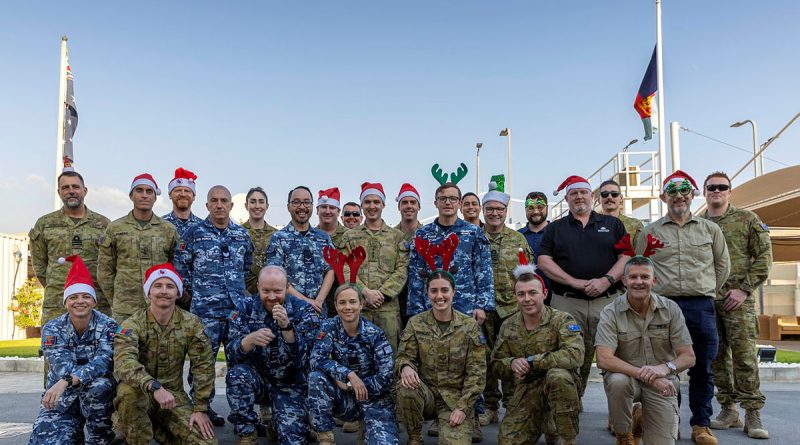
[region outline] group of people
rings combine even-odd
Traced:
[[[337,422],[369,445],[399,443],[399,424],[405,426],[409,444],[422,444],[423,422],[432,421],[427,431],[445,445],[481,441],[481,427],[499,421],[499,444],[529,444],[543,435],[548,443],[576,444],[583,396],[595,354],[608,398],[609,428],[619,444],[673,444],[678,436],[680,392],[677,375],[688,368],[692,439],[702,445],[718,443],[711,430],[742,427],[750,438],[769,437],[759,415],[765,399],[759,388],[755,341],[757,330],[753,293],[768,275],[772,257],[768,229],[754,213],[731,206],[731,180],[722,172],[711,173],[700,188],[692,177],[680,170],[663,180],[661,195],[668,214],[647,225],[623,214],[624,195],[614,180],[602,182],[597,193],[585,178],[570,175],[555,193],[565,192],[569,212],[550,223],[546,193],[530,192],[525,201],[527,224],[517,232],[505,225],[511,197],[494,184],[483,197],[460,191],[456,175],[433,175],[440,182],[433,199],[439,216],[427,226],[417,221],[422,199],[412,184],[403,184],[395,198],[401,221],[393,228],[382,219],[387,197],[381,183],[363,182],[358,202],[342,203],[338,187],[319,191],[317,198],[303,185],[288,191],[289,224],[279,230],[265,222],[270,198],[259,186],[245,194],[249,220],[240,226],[231,220],[232,195],[220,184],[208,189],[205,220],[193,214],[197,175],[180,167],[167,188],[174,210],[160,218],[152,212],[160,188],[149,173],[136,176],[130,186],[131,213],[113,222],[85,207],[87,188],[79,173],[66,170],[57,180],[63,208],[40,218],[30,233],[34,271],[44,288],[42,348],[46,361],[46,389],[29,443],[146,444],[216,444],[214,427],[226,423],[212,408],[217,354],[224,348],[226,394],[232,426],[241,444],[256,444],[260,433],[277,439],[280,444],[333,443]],[[690,212],[692,199],[703,193],[708,207],[701,216]],[[715,385],[722,411],[711,419]],[[187,393],[183,377],[185,359],[190,360]],[[314,207],[320,224],[309,224]],[[743,424],[736,404],[746,410]]]

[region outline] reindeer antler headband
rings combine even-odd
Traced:
[[[454,274],[457,273],[457,266],[451,266],[451,262],[457,249],[459,242],[457,235],[452,233],[439,243],[435,244],[419,236],[415,237],[415,249],[428,265],[429,271],[421,270],[420,275],[427,279],[432,273],[442,271],[448,274],[455,282]],[[442,268],[436,268],[436,255],[442,259]]]
[[[323,249],[323,257],[334,271],[340,284],[348,283],[344,278],[344,266],[348,264],[350,273],[349,278],[349,283],[355,284],[357,275],[359,269],[366,257],[366,253],[364,248],[360,246],[356,247],[349,255],[345,255],[336,249],[326,245]]]
[[[462,162],[456,172],[450,173],[449,176],[451,183],[456,184],[466,176],[468,172],[467,166]],[[442,185],[448,182],[448,174],[443,172],[438,163],[432,166],[431,171],[434,178]]]
[[[622,251],[622,254],[632,257],[636,256],[631,239],[630,234],[625,234],[613,247]],[[649,257],[656,253],[657,250],[664,247],[665,245],[662,241],[650,234],[647,234],[647,245],[642,255],[644,257]]]

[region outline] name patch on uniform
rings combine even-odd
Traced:
[[[575,324],[571,324],[569,325],[568,326],[568,330],[574,332],[579,332],[581,331],[581,327],[579,325]]]
[[[323,331],[321,330],[316,337],[317,340],[323,340],[326,335],[325,331]]]
[[[48,335],[44,337],[43,345],[46,346],[52,346],[56,344],[56,338],[57,337]]]
[[[234,320],[238,315],[239,314],[238,311],[234,310],[230,312],[228,318],[230,320]]]
[[[131,333],[131,329],[120,326],[117,330],[116,333],[116,335],[122,335],[129,336]]]

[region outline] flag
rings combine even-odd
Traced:
[[[65,171],[71,171],[75,169],[72,166],[74,161],[73,152],[73,139],[78,123],[78,116],[75,99],[73,85],[73,75],[67,57],[66,72],[66,95],[64,105],[65,108],[63,128],[64,134],[63,157],[63,166]]]
[[[655,47],[652,56],[640,86],[634,102],[634,107],[642,120],[645,132],[644,141],[652,139],[653,125],[652,126],[653,106],[653,101],[657,88],[657,72],[656,49]]]

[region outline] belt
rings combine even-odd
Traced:
[[[611,292],[606,292],[595,297],[591,297],[586,295],[582,293],[572,292],[565,292],[561,294],[563,296],[567,298],[571,298],[589,301],[599,298],[612,297],[619,295],[619,291],[613,291]]]

